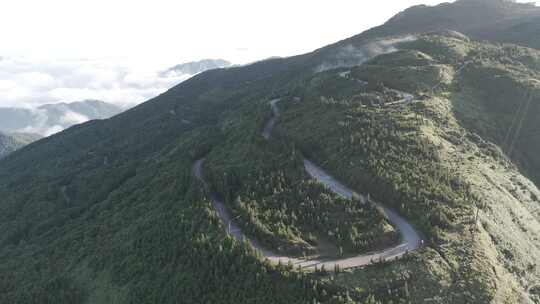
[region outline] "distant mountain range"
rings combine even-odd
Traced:
[[[0,107],[0,132],[11,133],[17,132],[22,133],[40,134],[42,136],[47,136],[61,131],[74,125],[97,119],[106,119],[116,115],[125,110],[113,104],[97,100],[75,101],[77,102],[63,103],[45,104],[36,108]],[[231,66],[231,63],[222,59],[205,59],[199,61],[189,62],[176,65],[160,73],[157,77],[169,77],[178,78],[182,80],[189,79],[190,77],[209,70],[227,67]]]
[[[210,70],[214,69],[223,68],[231,66],[231,63],[225,60],[221,59],[205,59],[199,61],[189,62],[177,65],[165,71],[165,74],[172,73],[176,73],[194,75]]]
[[[30,109],[10,107],[0,108],[0,131],[9,132],[15,132],[34,133],[46,136],[56,133],[73,125],[96,119],[106,119],[122,112],[121,108],[115,105],[100,101],[94,100],[87,100],[69,103],[46,104],[34,109]]]
[[[42,137],[36,134],[18,133],[8,134],[0,133],[0,159],[17,150],[41,138]]]

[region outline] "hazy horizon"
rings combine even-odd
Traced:
[[[88,99],[98,99],[125,107],[134,105],[151,98],[188,77],[184,76],[169,78],[158,77],[159,71],[177,64],[208,58],[224,59],[236,64],[243,64],[277,56],[283,57],[301,54],[354,35],[381,24],[400,11],[417,4],[434,5],[448,1],[431,0],[381,1],[369,4],[356,1],[341,1],[337,4],[320,1],[299,1],[292,3],[279,0],[267,5],[241,0],[215,3],[207,0],[176,3],[161,0],[143,3],[98,0],[93,2],[56,0],[50,1],[23,0],[4,4],[0,27],[3,44],[0,53],[0,106],[34,107],[41,104]]]

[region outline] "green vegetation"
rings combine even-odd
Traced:
[[[235,126],[226,128],[227,137],[233,139],[214,149],[209,156],[207,167],[208,180],[217,192],[221,193],[237,221],[247,233],[267,247],[286,254],[298,255],[338,255],[358,253],[386,247],[397,241],[398,237],[379,210],[371,205],[341,198],[323,186],[310,179],[304,169],[301,154],[284,140],[274,139],[270,142],[263,140],[259,126],[267,118],[262,112],[258,116],[252,114],[260,104],[256,103],[251,105],[252,109],[247,110],[242,118],[236,117],[227,120],[237,122]],[[269,109],[263,106],[264,111],[268,113]]]
[[[427,234],[436,239],[441,238],[441,228],[452,228],[455,216],[466,211],[468,187],[453,179],[447,169],[440,165],[435,149],[419,136],[422,121],[416,109],[392,109],[384,110],[361,107],[353,105],[349,107],[345,103],[325,104],[319,100],[316,107],[307,101],[301,104],[290,106],[285,114],[282,130],[320,163],[325,163],[325,167],[336,173],[351,185],[355,185],[360,192],[368,193],[388,204],[392,205],[422,226]],[[304,115],[314,118],[313,120],[297,120],[298,115]],[[412,185],[424,185],[423,189]],[[307,121],[318,122],[312,125]]]
[[[81,166],[94,165],[93,169],[70,177],[65,196],[61,195],[61,185],[67,180],[57,180],[58,185],[45,192],[39,180],[33,180],[34,191],[15,197],[11,187],[20,187],[20,183],[3,184],[2,196],[9,199],[2,204],[2,248],[0,270],[0,302],[5,303],[111,303],[178,303],[248,303],[255,301],[274,303],[312,303],[313,299],[330,303],[341,303],[335,291],[301,273],[292,272],[286,268],[276,269],[260,261],[251,249],[225,235],[221,222],[191,176],[192,154],[211,131],[199,128],[183,132],[183,136],[151,154],[150,158],[136,163],[125,159],[109,160],[108,165],[87,160]],[[28,218],[7,221],[16,213],[23,207]],[[80,184],[90,185],[95,190],[91,192]],[[30,198],[44,194],[36,202]],[[13,202],[27,202],[23,206]]]
[[[334,48],[330,47],[305,56],[269,60],[252,65],[203,73],[146,103],[109,120],[89,122],[33,144],[0,162],[0,303],[429,303],[494,303],[539,302],[540,217],[538,213],[538,188],[517,170],[521,169],[538,184],[539,155],[537,85],[540,52],[531,49],[477,42],[454,32],[424,35],[400,46],[402,51],[374,58],[361,66],[313,73]],[[304,156],[316,162],[354,189],[394,208],[424,233],[427,247],[398,261],[330,274],[324,272],[304,273],[291,265],[272,266],[249,247],[231,238],[191,171],[194,160],[206,157],[205,173],[212,188],[222,195],[226,203],[246,232],[272,249],[298,254],[351,254],[387,245],[395,241],[395,233],[377,208],[340,198],[309,179],[301,164]],[[267,101],[280,96],[281,117],[270,143],[260,134],[270,112]],[[399,89],[416,95],[415,101],[391,104],[399,98]]]
[[[540,132],[540,122],[537,115],[540,109],[540,70],[532,58],[523,56],[526,50],[513,47],[505,47],[500,49],[492,48],[480,49],[478,55],[482,60],[464,71],[458,84],[460,88],[453,91],[453,97],[456,101],[456,113],[463,123],[485,138],[497,143],[536,183],[540,183],[540,156],[537,152],[539,148]],[[482,118],[477,120],[478,112],[484,113]],[[534,65],[524,65],[523,62],[530,62]]]
[[[534,285],[536,273],[534,262],[529,262],[530,249],[500,244],[503,231],[477,229],[479,207],[506,222],[507,215],[516,223],[516,216],[495,211],[499,207],[483,197],[490,197],[477,178],[486,178],[484,173],[471,175],[465,168],[485,162],[493,170],[512,170],[505,157],[497,147],[480,137],[497,141],[496,134],[505,134],[514,116],[510,100],[526,101],[523,92],[535,92],[534,71],[524,66],[529,63],[534,70],[537,52],[522,48],[483,44],[465,38],[429,35],[402,46],[408,50],[376,58],[362,66],[353,68],[349,78],[339,77],[339,71],[331,71],[307,77],[293,84],[289,91],[302,97],[300,103],[292,97],[282,102],[283,116],[277,130],[280,136],[360,192],[371,193],[374,198],[392,206],[422,229],[432,248],[418,254],[411,260],[359,270],[338,275],[330,281],[347,286],[355,296],[366,298],[371,296],[384,301],[411,301],[415,303],[432,297],[446,303],[481,303],[516,298],[519,288],[517,278],[526,274]],[[389,87],[416,93],[423,98],[414,102],[381,107],[363,102],[364,96],[381,100],[388,100]],[[535,138],[528,137],[530,142],[515,146],[513,158],[525,168],[534,168],[531,161],[525,163],[516,156],[537,151]],[[538,128],[533,118],[540,111],[532,101],[523,119],[522,134]],[[377,86],[366,86],[354,80],[377,82]],[[500,70],[496,72],[489,67],[496,58]],[[536,228],[536,218],[530,227],[521,229],[527,233]],[[535,218],[534,206],[524,214]],[[484,74],[469,78],[477,70],[485,70]],[[525,265],[517,269],[512,265],[518,260]],[[500,281],[511,282],[501,291]],[[506,261],[502,268],[498,261],[502,255]],[[502,74],[513,74],[513,83]],[[493,119],[494,115],[505,116],[509,119]],[[487,175],[488,183],[495,183]],[[522,189],[530,189],[520,182]],[[372,284],[365,284],[367,276]],[[433,73],[417,72],[439,70]],[[506,62],[502,70],[500,61]]]
[[[301,103],[290,103],[285,111],[280,129],[290,140],[297,142],[302,151],[309,151],[309,156],[314,159],[361,192],[371,193],[374,198],[397,209],[420,228],[435,248],[442,244],[449,245],[448,249],[439,252],[423,253],[420,260],[431,259],[432,254],[440,254],[438,258],[445,266],[440,275],[452,277],[453,285],[445,286],[442,297],[450,301],[470,301],[472,296],[480,302],[489,300],[494,290],[490,275],[481,273],[489,270],[488,265],[482,265],[482,271],[475,270],[477,261],[473,259],[471,264],[465,262],[471,255],[483,253],[474,251],[468,252],[458,249],[473,246],[468,239],[460,238],[469,234],[473,200],[469,186],[442,164],[437,148],[421,137],[422,129],[428,123],[422,103],[400,107],[378,108],[364,107],[345,100],[337,100],[331,104],[319,98],[307,98]],[[391,300],[408,292],[410,299],[420,300],[429,293],[434,293],[440,286],[427,269],[414,271],[413,278],[395,276],[395,294],[384,295],[382,299]],[[354,289],[361,296],[375,295],[376,299],[382,295],[372,290],[386,290],[388,283],[384,274],[375,266],[375,270],[369,271],[370,275],[380,281],[376,288]],[[453,295],[461,288],[475,291],[473,295]],[[406,286],[415,282],[427,281],[421,290]],[[365,277],[364,270],[357,277],[359,283]],[[316,88],[308,91],[318,94]],[[402,267],[398,264],[387,268]],[[456,262],[445,262],[449,258]],[[426,286],[434,289],[425,290]]]

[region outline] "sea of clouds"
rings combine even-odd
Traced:
[[[173,72],[164,73],[158,69],[136,68],[115,63],[111,60],[67,59],[52,61],[48,61],[24,58],[0,57],[0,107],[15,107],[34,108],[40,105],[50,103],[78,101],[89,99],[95,99],[115,104],[123,108],[128,108],[154,97],[181,82],[192,76]]]

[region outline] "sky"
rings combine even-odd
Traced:
[[[3,2],[0,17],[1,52],[3,56],[22,55],[47,59],[62,58],[107,58],[145,66],[168,65],[205,58],[223,58],[238,63],[245,63],[272,56],[285,56],[303,53],[359,33],[371,27],[381,24],[398,12],[416,4],[437,4],[444,1],[430,0],[379,0],[375,1],[341,0],[330,1],[284,0],[263,1],[243,0],[214,1],[206,0],[182,0],[178,1],[164,0],[141,1],[109,0],[8,0]]]
[[[128,0],[7,0],[2,2],[0,14],[0,106],[19,106],[30,107],[45,103],[93,98],[127,106],[142,102],[186,78],[182,75],[168,79],[161,79],[159,71],[176,64],[206,58],[222,58],[237,64],[247,63],[273,56],[289,56],[304,53],[354,35],[384,22],[397,13],[413,5],[421,4],[434,5],[444,2],[436,0],[378,0],[374,1],[344,0],[325,1],[315,0],[282,0],[264,1],[242,0],[215,1],[205,0]]]

